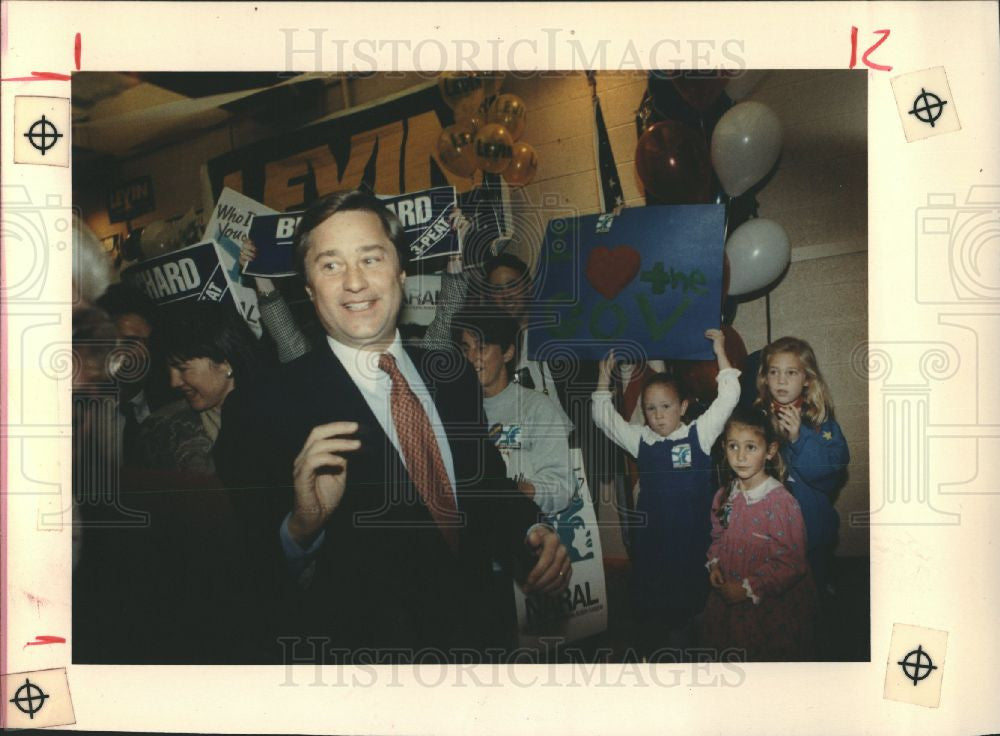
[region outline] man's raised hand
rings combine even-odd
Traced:
[[[303,548],[307,547],[342,500],[346,485],[347,459],[341,454],[358,450],[361,446],[360,440],[347,437],[359,431],[356,422],[333,422],[313,427],[294,463],[294,500],[292,513],[287,527],[293,539]]]

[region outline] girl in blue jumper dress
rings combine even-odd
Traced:
[[[831,562],[839,528],[839,516],[833,505],[834,494],[844,483],[849,458],[847,443],[839,425],[834,419],[831,395],[820,372],[813,349],[806,341],[792,337],[782,337],[763,349],[757,383],[759,397],[757,403],[767,414],[782,441],[780,451],[788,472],[787,488],[799,503],[805,523],[807,536],[807,555],[817,587],[822,595],[826,590]]]
[[[689,425],[681,421],[689,406],[676,380],[667,374],[652,375],[643,388],[641,403],[646,423],[642,426],[627,423],[614,408],[609,390],[614,351],[601,363],[598,390],[593,393],[592,411],[594,422],[608,437],[637,460],[640,479],[636,509],[639,519],[634,533],[632,587],[633,607],[645,648],[686,646],[692,643],[691,621],[703,606],[708,590],[704,569],[705,554],[710,541],[710,510],[714,490],[711,449],[739,398],[739,371],[732,368],[724,351],[724,338],[721,330],[707,330],[705,337],[712,340],[719,367],[717,398],[703,415]]]

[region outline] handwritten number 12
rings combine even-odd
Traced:
[[[870,55],[881,45],[887,40],[890,34],[890,29],[882,29],[874,31],[875,34],[879,34],[882,36],[864,52],[861,58],[861,63],[874,70],[883,71],[891,71],[892,65],[883,65],[869,60]],[[851,30],[851,54],[849,68],[852,69],[856,67],[857,63],[858,35],[858,28],[852,25]]]

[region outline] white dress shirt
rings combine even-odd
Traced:
[[[377,366],[382,353],[349,347],[328,336],[328,344],[359,390],[388,438],[397,451],[405,465],[406,459],[400,449],[399,440],[392,418],[390,401],[391,389],[391,378]],[[437,441],[454,495],[456,483],[452,456],[446,433],[432,397],[412,361],[404,349],[397,330],[392,343],[386,351],[394,357],[398,368],[426,412]]]

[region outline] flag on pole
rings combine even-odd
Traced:
[[[613,211],[617,213],[624,205],[623,192],[602,112],[599,97],[594,93],[593,98],[595,121],[595,146],[597,161],[597,169],[599,180],[599,192],[601,199],[601,211],[605,213]]]

